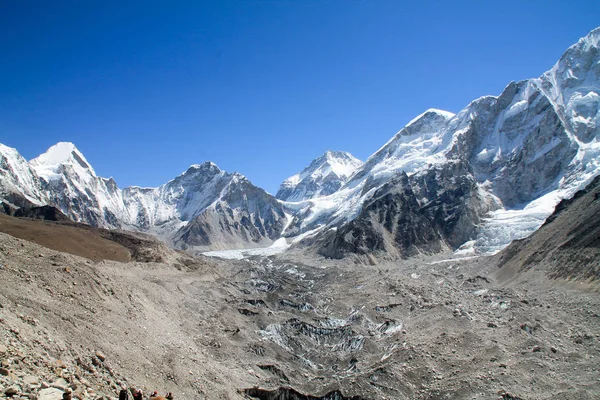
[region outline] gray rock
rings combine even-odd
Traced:
[[[38,400],[62,400],[63,398],[63,391],[53,387],[51,388],[43,389],[39,392],[38,396]]]

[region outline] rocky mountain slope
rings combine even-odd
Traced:
[[[499,277],[503,280],[518,279],[526,272],[532,269],[537,269],[554,279],[560,278],[583,281],[591,281],[600,279],[600,266],[597,262],[600,258],[600,177],[598,177],[583,190],[577,192],[573,198],[561,201],[557,206],[554,213],[549,217],[541,228],[529,237],[512,243],[499,255]]]
[[[47,210],[48,206],[39,207],[47,212],[42,214],[34,210],[33,214],[23,215],[16,213],[15,217],[0,214],[0,232],[44,246],[51,249],[87,258],[93,261],[110,260],[125,262],[130,261],[153,262],[160,262],[170,259],[177,258],[187,263],[188,256],[184,253],[176,252],[154,237],[144,234],[125,231],[96,228],[86,224],[76,223],[63,217],[56,219],[56,213]]]
[[[333,193],[346,183],[351,176],[364,164],[349,153],[338,151],[327,151],[324,155],[312,161],[311,164],[304,169],[298,174],[292,176],[284,181],[281,185],[276,196],[280,200],[296,202],[329,195]]]
[[[287,256],[229,261],[198,259],[185,263],[167,256],[160,262],[137,262],[93,261],[52,250],[0,233],[0,358],[0,397],[55,399],[70,391],[75,399],[115,399],[121,387],[173,392],[176,399],[352,399],[356,400],[393,399],[594,399],[600,394],[596,357],[600,348],[597,287],[576,285],[561,278],[552,281],[541,272],[535,280],[503,286],[495,282],[495,259],[483,256],[473,260],[452,260],[420,255],[408,261],[383,262],[359,268],[348,262],[309,257],[293,250]]]
[[[570,197],[600,173],[600,57],[598,28],[569,48],[556,64],[539,78],[510,83],[499,96],[485,96],[474,101],[457,114],[432,109],[415,118],[363,164],[347,153],[329,152],[283,183],[276,199],[238,174],[226,173],[210,162],[192,166],[180,176],[157,188],[118,188],[114,180],[98,177],[83,155],[70,143],[60,143],[29,163],[13,149],[0,146],[0,196],[7,202],[18,206],[53,205],[76,221],[109,228],[119,227],[150,233],[178,247],[198,250],[266,246],[283,236],[295,243],[310,245],[321,254],[338,257],[356,253],[369,257],[405,257],[419,253],[451,249],[461,254],[496,252],[514,240],[526,237],[541,226],[559,201]],[[410,230],[403,225],[410,220],[420,228]]]

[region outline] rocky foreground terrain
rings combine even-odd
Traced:
[[[589,274],[590,266],[559,276],[548,260],[531,265],[531,254],[543,254],[534,247],[539,239],[536,233],[528,243],[520,242],[495,257],[451,259],[452,253],[430,256],[420,254],[403,261],[374,260],[367,266],[359,257],[333,260],[293,250],[283,255],[240,260],[197,258],[143,241],[110,241],[88,228],[2,216],[0,229],[25,238],[0,233],[0,398],[52,400],[70,396],[81,399],[116,399],[121,387],[173,393],[176,399],[566,399],[596,399],[600,397],[600,302],[598,280]],[[598,188],[593,187],[564,206],[540,232],[544,243],[555,243],[554,259],[560,255],[560,246],[581,230],[574,217],[581,208],[594,215]],[[66,228],[86,239],[86,246],[98,246],[94,255],[109,255],[119,245],[134,255],[136,246],[146,257],[118,261],[72,255],[81,249],[67,239]],[[36,243],[35,231],[43,225],[46,248]],[[592,252],[598,241],[580,241],[582,235],[574,236]],[[47,247],[65,246],[62,253]]]

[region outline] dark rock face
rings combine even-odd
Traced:
[[[422,173],[409,177],[403,172],[376,191],[371,200],[366,202],[357,218],[325,237],[321,243],[318,252],[327,257],[340,258],[349,253],[366,254],[385,252],[403,257],[409,257],[419,252],[433,253],[438,252],[447,247],[456,248],[471,238],[482,215],[490,210],[489,202],[481,195],[468,163],[459,160],[430,168]]]
[[[422,212],[432,224],[435,229],[451,248],[456,248],[474,236],[476,226],[481,222],[481,217],[491,210],[492,206],[483,196],[474,177],[469,163],[459,160],[431,168],[410,178],[416,195],[420,199],[429,199],[421,207]]]
[[[0,212],[1,212],[7,215],[13,216],[15,212],[18,208],[9,203],[5,202],[2,202],[0,205]]]
[[[421,208],[408,177],[405,173],[401,173],[398,177],[376,191],[372,199],[365,205],[357,218],[325,237],[318,251],[321,255],[334,258],[342,258],[346,253],[367,254],[380,251],[392,253],[399,252],[400,257],[408,257],[421,250],[437,252],[441,250],[442,240],[440,235],[434,228],[432,222]]]
[[[14,211],[13,216],[18,217],[26,218],[47,220],[52,221],[71,221],[65,214],[55,207],[51,206],[43,206],[39,207],[22,207]]]

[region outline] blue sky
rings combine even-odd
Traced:
[[[536,77],[554,65],[566,48],[600,24],[600,1],[437,1],[335,0],[146,1],[132,2],[102,1],[0,1],[0,142],[17,149],[29,160],[59,141],[73,141],[102,177],[113,176],[119,185],[159,186],[185,170],[191,164],[211,160],[226,171],[238,171],[273,194],[282,180],[295,173],[328,149],[348,151],[364,160],[416,115],[431,107],[457,112],[480,95],[499,94],[510,81]]]

